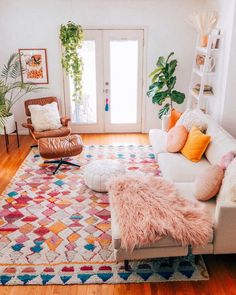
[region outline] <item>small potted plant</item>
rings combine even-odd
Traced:
[[[15,131],[15,122],[14,115],[12,112],[12,108],[14,104],[15,104],[27,94],[38,90],[43,88],[30,83],[23,83],[21,80],[21,70],[23,71],[25,70],[20,68],[19,54],[14,52],[10,57],[7,63],[3,67],[2,71],[0,73],[0,134],[3,134],[3,127],[5,126],[7,134],[9,134]]]
[[[153,103],[158,105],[163,106],[159,111],[158,115],[159,119],[168,114],[173,107],[173,102],[178,104],[182,104],[185,98],[185,94],[174,89],[176,82],[176,76],[174,75],[177,64],[177,60],[170,57],[174,55],[172,51],[166,59],[163,56],[159,57],[156,63],[156,68],[148,77],[152,78],[152,83],[149,87],[147,94],[152,100]]]

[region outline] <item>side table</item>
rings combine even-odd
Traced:
[[[6,130],[6,128],[4,125],[4,133],[5,139],[6,151],[9,152],[9,135]],[[16,133],[17,143],[19,149],[20,146],[19,138],[18,129],[17,123],[15,120],[15,131],[14,131],[10,134],[15,133]]]

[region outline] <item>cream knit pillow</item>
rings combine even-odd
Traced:
[[[197,111],[187,109],[181,116],[177,122],[175,126],[184,125],[188,132],[189,131],[190,131],[193,126],[195,126],[203,132],[205,132],[207,129],[207,123],[195,112]]]
[[[36,132],[37,131],[43,131],[57,129],[61,127],[60,117],[56,101],[52,103],[43,105],[44,106],[38,105],[30,105],[29,108],[31,115],[32,124]]]

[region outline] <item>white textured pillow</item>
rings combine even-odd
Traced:
[[[29,108],[31,115],[32,124],[36,132],[37,131],[43,131],[57,129],[61,127],[60,117],[56,101],[52,103],[43,105],[44,106],[38,105],[30,105]]]
[[[200,117],[194,110],[186,110],[181,116],[179,119],[176,124],[177,126],[182,125],[184,125],[187,130],[190,131],[193,126],[195,126],[201,130],[203,132],[205,132],[207,129],[207,123],[201,118]]]
[[[225,172],[225,175],[222,184],[219,197],[221,199],[227,200],[236,201],[236,157],[229,165]]]

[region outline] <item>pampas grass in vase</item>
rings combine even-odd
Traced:
[[[207,11],[199,13],[194,13],[189,17],[188,22],[197,30],[200,35],[200,46],[205,47],[207,46],[208,42],[208,37],[209,35],[215,27],[217,23],[218,19],[218,13],[215,11]]]

